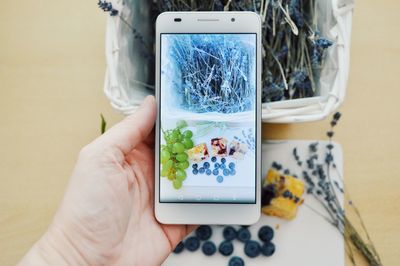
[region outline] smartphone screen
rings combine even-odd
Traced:
[[[256,204],[256,133],[257,110],[256,91],[256,59],[257,33],[162,33],[160,39],[160,84],[159,111],[160,127],[159,140],[160,146],[158,151],[160,160],[159,171],[159,199],[161,203],[201,203]]]

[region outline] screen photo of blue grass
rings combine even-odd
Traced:
[[[161,34],[161,60],[162,64],[161,73],[163,91],[171,97],[169,104],[176,108],[195,113],[205,113],[214,112],[228,114],[243,112],[254,110],[255,106],[256,64],[256,34]]]

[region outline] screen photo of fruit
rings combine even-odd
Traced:
[[[256,34],[161,34],[161,74],[160,107],[160,169],[160,202],[190,202],[255,203],[256,167],[255,153],[256,125]]]

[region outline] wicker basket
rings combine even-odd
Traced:
[[[344,100],[349,72],[350,46],[353,0],[319,0],[320,16],[321,34],[333,40],[335,44],[328,51],[320,82],[320,96],[310,98],[264,103],[262,107],[262,118],[263,122],[282,123],[291,123],[321,120],[326,117],[339,107]],[[144,97],[149,94],[154,94],[154,87],[148,85],[154,78],[154,65],[149,63],[143,56],[138,47],[142,44],[130,32],[118,16],[117,16],[108,18],[106,32],[106,56],[107,68],[104,89],[105,94],[110,101],[113,108],[127,115],[135,111]],[[151,41],[153,35],[152,18],[150,18],[150,1],[130,0],[113,0],[113,6],[120,10],[120,14],[132,23],[137,31],[142,33],[145,41]]]

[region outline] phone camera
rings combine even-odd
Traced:
[[[235,22],[235,18],[231,18],[231,22]]]
[[[180,18],[175,18],[174,21],[177,22],[181,22],[183,20]]]

